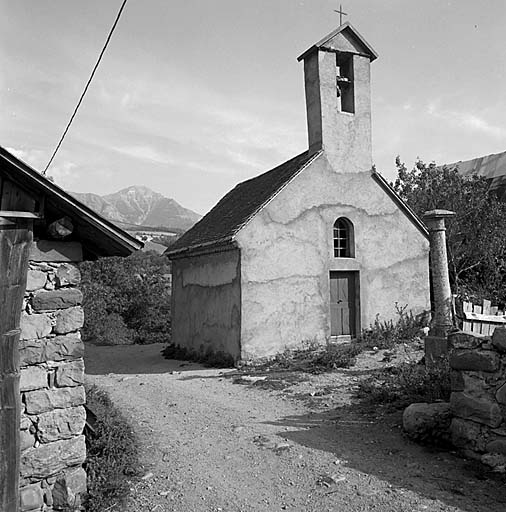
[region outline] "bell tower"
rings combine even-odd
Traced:
[[[372,164],[371,124],[370,77],[370,63],[377,58],[377,54],[352,25],[346,22],[311,47],[297,58],[304,61],[305,88],[309,147],[310,154],[323,150],[336,172],[344,173],[370,171]]]

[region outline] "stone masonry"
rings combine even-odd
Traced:
[[[464,455],[480,460],[497,471],[506,471],[506,328],[496,328],[491,338],[486,336],[461,332],[454,332],[449,335],[450,353],[449,360],[452,373],[452,389],[450,404],[453,417],[451,428],[452,444],[462,450]]]
[[[79,332],[83,324],[82,294],[78,287],[80,283],[80,273],[75,263],[67,261],[50,262],[32,260],[29,267],[24,307],[22,312],[20,346],[21,442],[20,511],[80,510],[81,494],[86,491],[86,474],[82,466],[86,456],[85,438],[83,432],[86,421],[84,379],[84,346]]]

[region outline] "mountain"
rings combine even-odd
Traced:
[[[103,196],[91,193],[72,193],[73,196],[109,220],[117,224],[124,229],[130,229],[136,226],[172,228],[179,231],[188,229],[200,219],[200,215],[182,206],[174,200],[143,186],[130,186],[115,193]]]

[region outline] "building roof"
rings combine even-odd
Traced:
[[[165,253],[170,257],[183,257],[191,254],[208,252],[227,247],[234,246],[234,235],[295,177],[322,153],[321,151],[311,155],[306,151],[279,166],[256,177],[239,184],[221,199],[214,208],[172,245]],[[379,173],[373,171],[371,176],[403,212],[424,236],[428,238],[428,232],[423,222],[401,198]]]
[[[35,198],[43,207],[43,212],[38,216],[37,212],[32,212],[35,223],[41,214],[48,220],[57,220],[57,218],[65,215],[70,217],[74,225],[74,232],[73,236],[82,242],[85,250],[96,256],[128,255],[142,248],[143,244],[134,237],[113,224],[63,190],[57,185],[0,146],[0,184],[3,177],[13,183],[29,195]],[[31,212],[25,212],[28,216]]]
[[[359,32],[349,23],[349,22],[345,22],[336,29],[324,37],[301,54],[296,60],[300,61],[315,50],[330,50],[332,49],[327,47],[328,43],[340,33],[353,39],[362,47],[363,53],[369,57],[371,62],[378,58],[378,54]]]
[[[221,199],[214,208],[172,245],[166,253],[170,256],[177,256],[192,252],[232,244],[234,236],[254,215],[311,162],[319,156],[321,152],[310,154],[306,151],[269,171],[239,184]]]
[[[478,175],[490,180],[490,190],[495,192],[501,200],[506,200],[506,152],[488,155],[465,161],[460,161],[445,165],[449,168],[457,168],[458,172],[465,176]]]

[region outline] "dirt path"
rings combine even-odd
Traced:
[[[86,358],[88,380],[106,389],[131,421],[141,443],[142,463],[147,478],[135,484],[125,511],[225,512],[274,511],[421,511],[504,512],[506,508],[506,487],[499,481],[484,480],[472,465],[446,452],[431,452],[405,440],[397,426],[398,415],[366,415],[350,401],[349,391],[364,370],[345,370],[324,376],[293,377],[293,385],[283,391],[275,391],[275,381],[265,390],[261,381],[253,385],[239,385],[226,375],[234,370],[205,369],[198,365],[161,359],[161,345],[102,347],[87,346]]]

